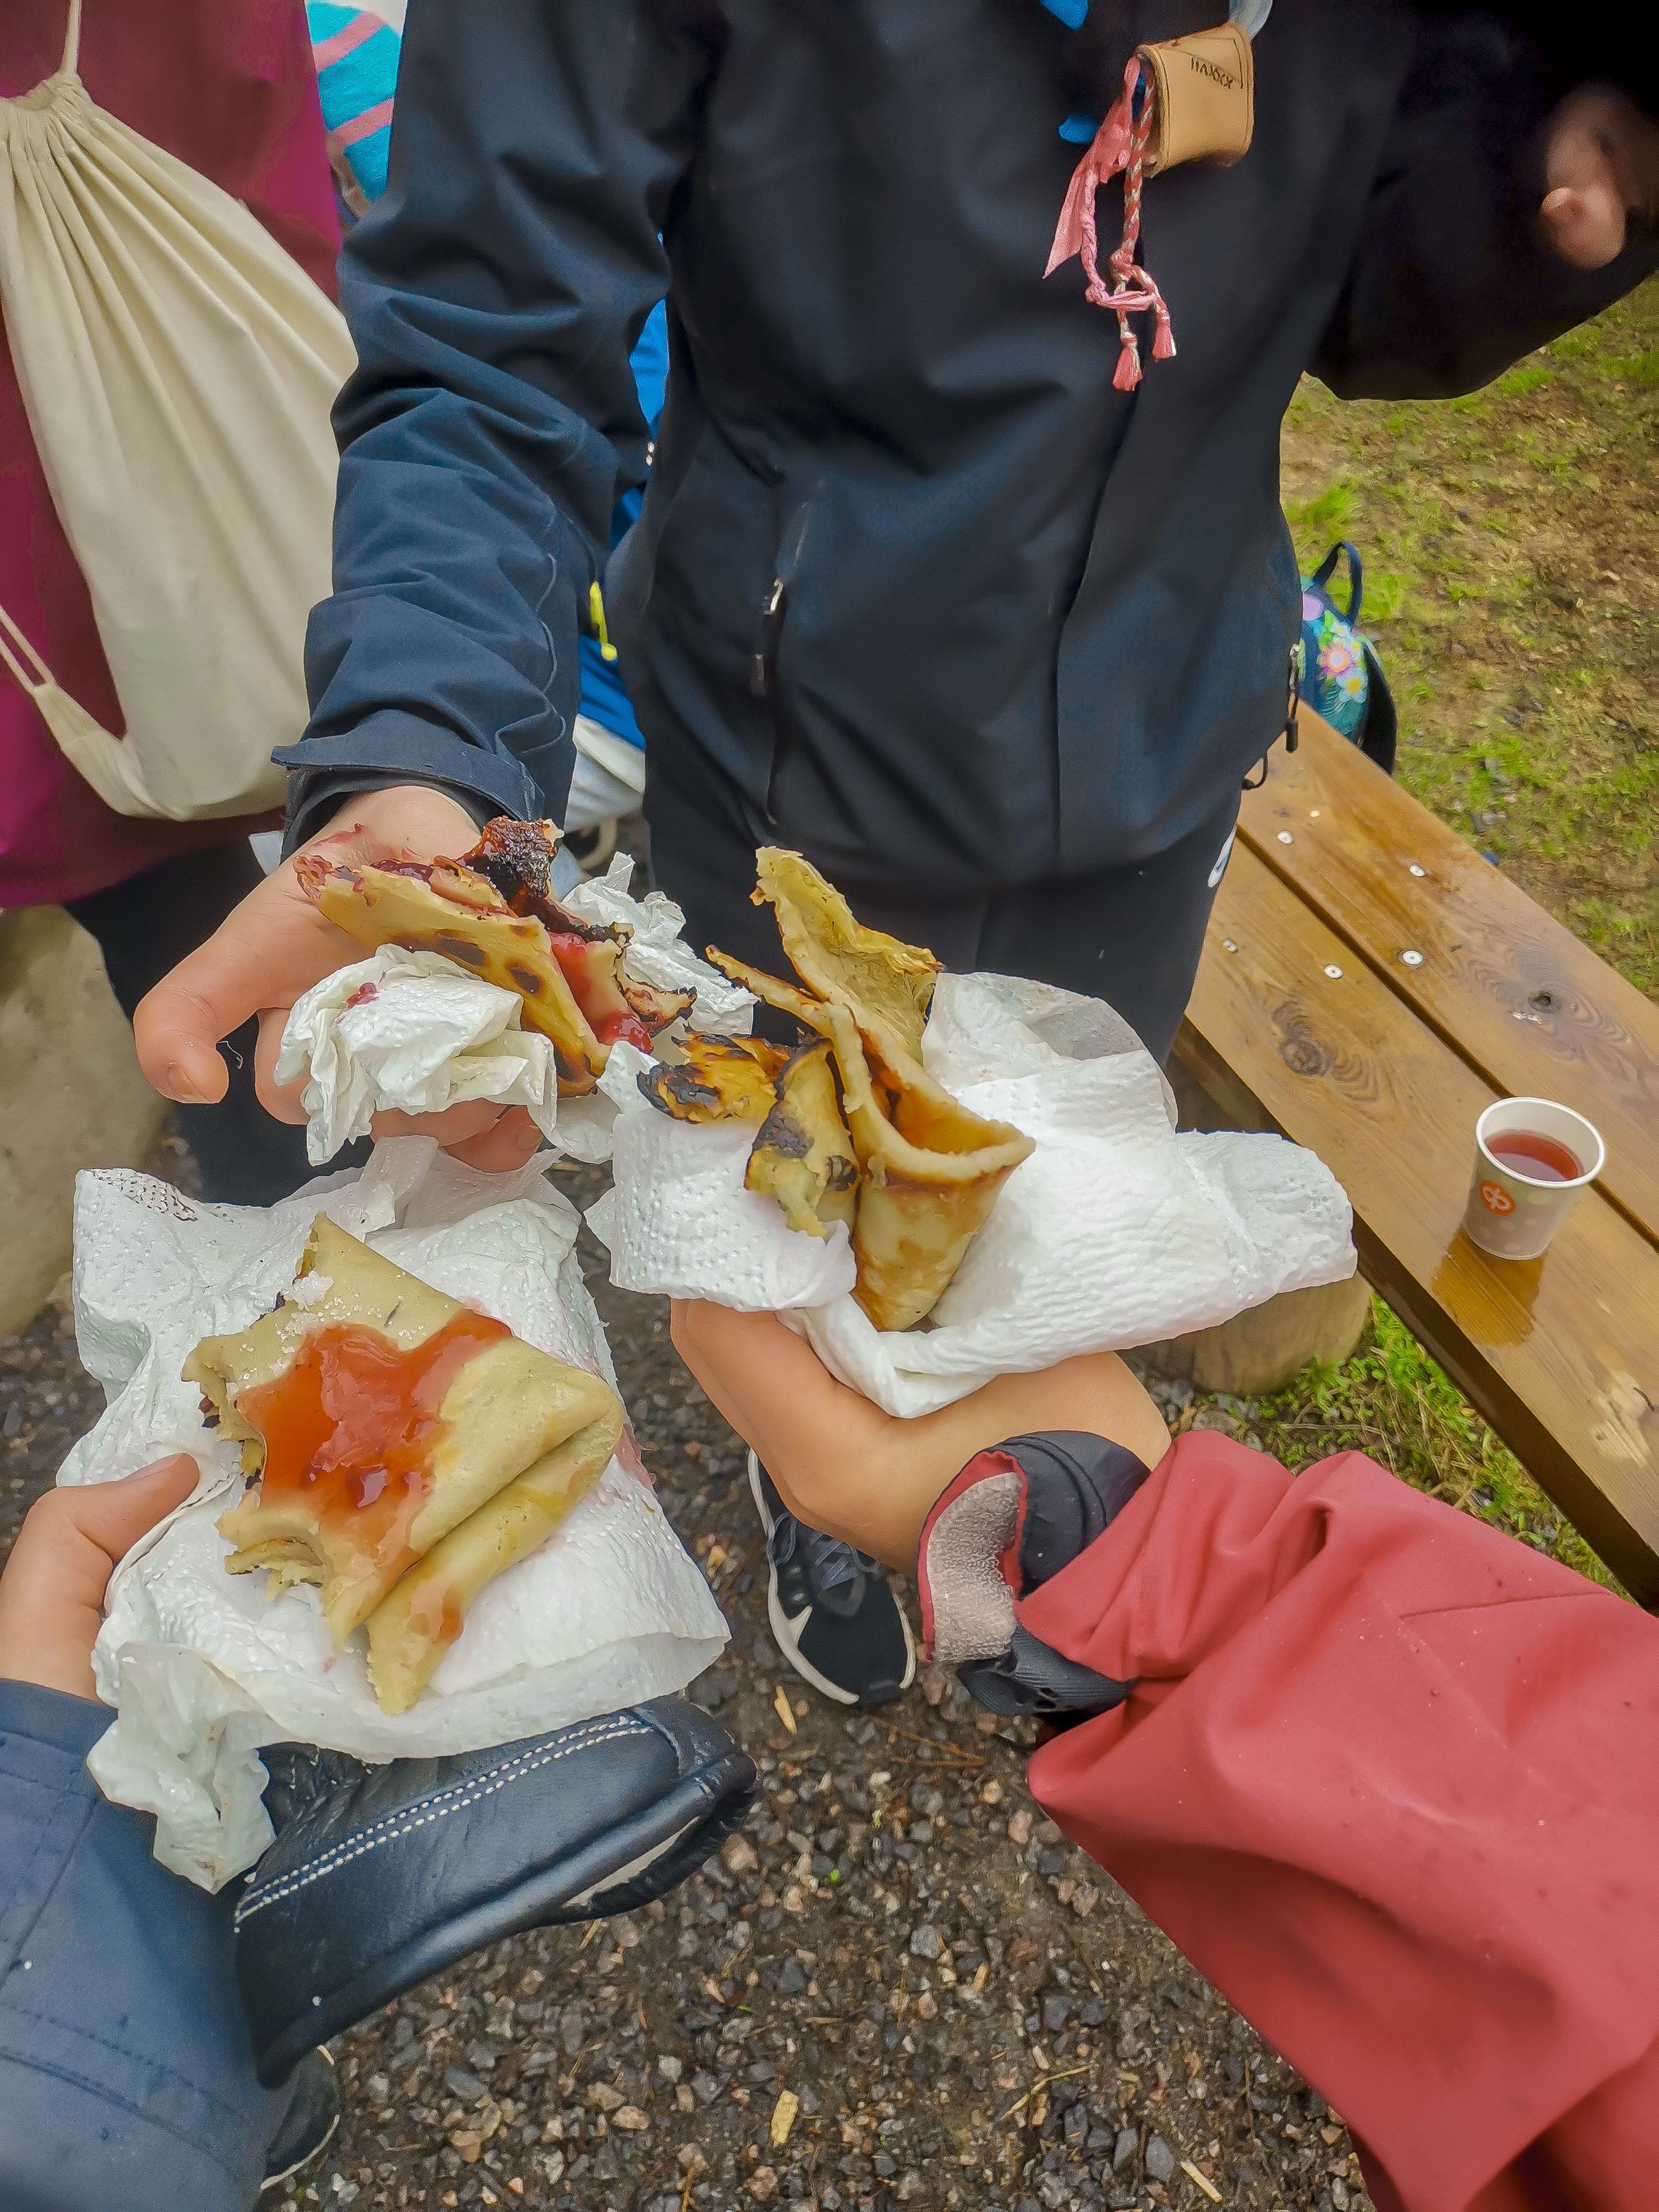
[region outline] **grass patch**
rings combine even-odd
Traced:
[[[1506,397],[1522,396],[1536,389],[1547,381],[1552,373],[1550,368],[1541,364],[1533,363],[1523,365],[1510,371],[1498,380],[1495,389]]]
[[[1466,1402],[1445,1374],[1382,1298],[1374,1297],[1371,1328],[1360,1351],[1340,1366],[1312,1370],[1285,1391],[1255,1402],[1251,1426],[1268,1450],[1295,1472],[1346,1449],[1363,1450],[1413,1486],[1480,1519],[1614,1590],[1618,1582],[1508,1449]]]
[[[1592,322],[1559,338],[1480,392],[1453,403],[1343,402],[1305,380],[1287,420],[1283,450],[1285,507],[1304,574],[1343,536],[1358,544],[1367,568],[1362,626],[1377,646],[1401,710],[1400,780],[1644,992],[1659,996],[1659,569],[1654,559],[1652,516],[1659,504],[1659,279]]]
[[[1353,483],[1340,478],[1310,499],[1299,504],[1287,503],[1285,512],[1299,548],[1304,548],[1303,565],[1310,574],[1331,544],[1346,537],[1353,520],[1358,501]]]
[[[1631,384],[1644,391],[1659,386],[1659,346],[1634,356],[1623,357],[1608,357],[1604,363],[1604,372],[1609,379]]]

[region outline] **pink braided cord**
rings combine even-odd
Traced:
[[[1176,351],[1169,310],[1155,282],[1135,258],[1140,233],[1146,149],[1150,136],[1156,87],[1148,79],[1138,117],[1133,104],[1144,73],[1138,57],[1127,65],[1123,88],[1073,174],[1058,225],[1046,275],[1076,253],[1081,258],[1089,301],[1116,313],[1121,345],[1113,386],[1122,392],[1135,389],[1142,376],[1139,341],[1128,321],[1130,315],[1151,310],[1157,320],[1152,359],[1170,359]],[[1098,189],[1120,171],[1123,175],[1123,225],[1120,243],[1107,262],[1113,279],[1109,289],[1100,274],[1095,204]]]

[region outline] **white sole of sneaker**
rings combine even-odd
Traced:
[[[809,1616],[805,1612],[792,1621],[781,1607],[775,1572],[769,1560],[768,1612],[774,1638],[789,1665],[807,1684],[834,1702],[850,1708],[859,1704],[857,1694],[826,1679],[801,1653],[798,1641],[800,1626]],[[764,1498],[757,1456],[751,1449],[747,1461],[749,1485],[768,1540],[775,1525]],[[915,1680],[917,1652],[904,1607],[896,1600],[907,1654],[900,1689],[907,1691]]]

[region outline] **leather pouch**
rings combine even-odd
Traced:
[[[1254,117],[1254,76],[1251,43],[1236,24],[1231,22],[1174,40],[1141,46],[1138,52],[1156,85],[1152,130],[1145,157],[1144,173],[1147,177],[1190,161],[1206,161],[1229,167],[1241,158],[1251,143]]]

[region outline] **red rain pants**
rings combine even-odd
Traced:
[[[1105,1534],[1017,1608],[1026,1628],[1070,1658],[1139,1686],[1125,1705],[1057,1735],[1030,1763],[1035,1796],[1348,2122],[1382,2212],[1652,2212],[1659,2204],[1659,1621],[1479,1522],[1419,1495],[1357,1453],[1334,1457],[1294,1479],[1272,1460],[1209,1433],[1182,1437]]]

